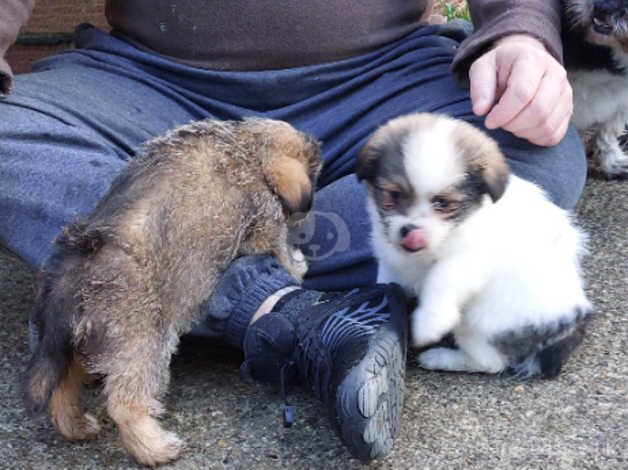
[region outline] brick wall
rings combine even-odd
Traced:
[[[71,33],[76,25],[83,22],[88,22],[107,30],[107,26],[104,16],[104,8],[105,0],[36,0],[36,5],[30,20],[22,29],[21,33],[31,35],[37,38],[45,38],[47,34]],[[68,44],[50,45],[14,44],[7,53],[7,59],[15,73],[21,73],[29,71],[33,61],[70,46]]]

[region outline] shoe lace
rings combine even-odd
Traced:
[[[294,359],[291,359],[283,365],[280,370],[280,390],[281,400],[284,402],[282,406],[283,425],[287,428],[291,427],[294,422],[296,415],[296,406],[290,404],[287,399],[287,391],[286,378],[288,373],[291,368],[295,367],[296,363]]]
[[[282,366],[280,370],[280,394],[283,402],[282,407],[283,424],[286,428],[291,427],[294,422],[296,415],[296,406],[290,404],[287,398],[287,376],[294,374],[298,374],[300,370],[302,375],[305,379],[311,385],[316,396],[320,398],[322,395],[322,385],[325,381],[321,380],[321,376],[331,374],[331,367],[321,367],[322,361],[312,360],[314,356],[321,356],[320,350],[316,345],[313,335],[309,334],[303,340],[299,340],[292,355]],[[314,327],[311,331],[318,331],[318,327]]]

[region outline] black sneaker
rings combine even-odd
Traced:
[[[271,313],[263,316],[249,327],[244,342],[245,363],[242,368],[255,379],[280,384],[285,399],[285,385],[299,381],[310,388],[328,407],[331,419],[352,455],[364,462],[381,457],[390,452],[397,429],[403,402],[407,339],[407,325],[404,293],[398,286],[390,284],[339,293],[322,293],[313,291],[297,290],[283,296]],[[284,411],[285,424],[290,425],[294,409],[288,404]]]

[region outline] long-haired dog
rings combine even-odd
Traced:
[[[183,442],[173,433],[164,431],[155,418],[164,410],[160,402],[169,382],[169,363],[181,336],[200,318],[200,304],[210,294],[223,270],[239,255],[270,252],[295,278],[301,278],[307,268],[303,259],[288,243],[290,215],[309,210],[320,165],[318,142],[283,122],[260,119],[239,121],[201,121],[180,127],[148,143],[144,154],[135,158],[113,183],[108,193],[87,220],[66,227],[56,241],[57,252],[48,271],[40,276],[39,292],[32,318],[40,339],[27,371],[25,390],[26,406],[35,413],[47,408],[54,426],[68,440],[88,439],[100,430],[95,418],[84,411],[80,399],[83,378],[86,372],[103,375],[108,414],[116,424],[124,447],[142,464],[153,465],[177,459]]]
[[[551,203],[539,187],[511,174],[497,144],[484,133],[465,122],[431,114],[415,114],[394,119],[377,130],[359,154],[356,172],[368,190],[368,208],[373,226],[372,239],[374,251],[379,263],[378,282],[397,282],[412,296],[418,296],[419,304],[411,316],[413,342],[416,347],[431,345],[452,331],[458,348],[435,347],[420,354],[418,360],[424,368],[457,371],[497,373],[510,368],[522,376],[555,376],[566,358],[583,337],[585,321],[592,310],[583,290],[579,267],[579,256],[583,250],[583,235],[573,226],[567,213]]]
[[[628,178],[628,155],[624,154],[618,138],[625,132],[628,121],[628,0],[563,0],[564,13],[563,22],[563,35],[564,61],[573,90],[574,102],[574,112],[572,121],[583,137],[589,152],[597,159],[600,172],[608,178]]]

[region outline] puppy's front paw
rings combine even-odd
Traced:
[[[288,247],[288,249],[279,249],[273,253],[279,265],[285,269],[288,273],[298,281],[301,282],[308,269],[308,263],[302,251],[296,248]]]
[[[601,151],[598,155],[600,170],[603,176],[607,179],[624,179],[628,177],[628,155],[625,154],[619,146],[614,146],[605,151]]]
[[[417,361],[422,368],[432,370],[443,370],[460,371],[465,369],[464,356],[462,352],[454,349],[440,347],[437,347],[426,350],[417,356]]]
[[[300,249],[295,248],[290,250],[290,267],[289,271],[292,276],[301,281],[307,271],[308,267],[307,261],[304,255]]]
[[[419,307],[413,312],[412,323],[412,344],[416,347],[422,347],[437,342],[453,329],[457,322],[459,317],[459,311],[454,307],[443,307],[436,310]]]

